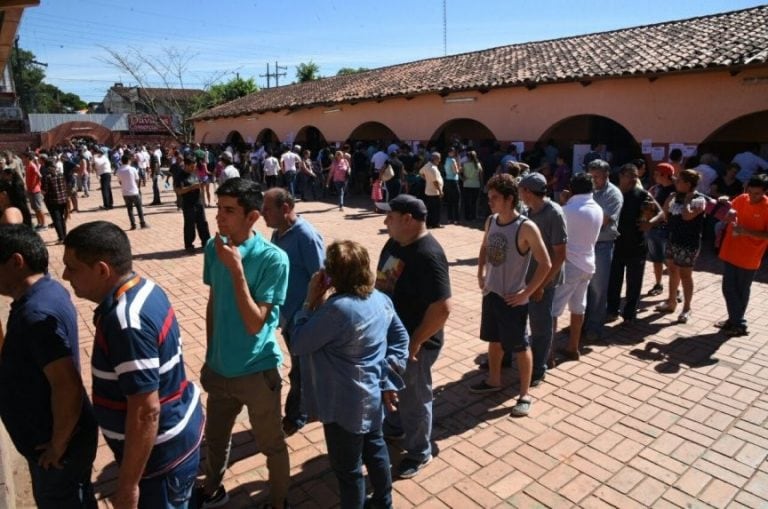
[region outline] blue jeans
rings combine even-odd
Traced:
[[[194,489],[200,456],[200,451],[199,448],[182,463],[165,475],[149,479],[143,479],[139,484],[140,496],[138,505],[139,509],[185,509],[198,507],[194,498]]]
[[[291,194],[292,196],[296,197],[296,172],[294,171],[284,172],[284,178],[285,186]]]
[[[725,300],[728,313],[728,323],[733,326],[747,327],[747,323],[745,315],[749,300],[751,287],[756,271],[754,270],[740,268],[728,262],[724,262],[724,267],[722,279],[722,292]]]
[[[545,374],[547,362],[550,353],[553,337],[553,327],[552,308],[555,290],[554,286],[545,289],[542,299],[537,302],[529,299],[528,308],[531,335],[530,340],[533,358],[533,370],[532,375],[534,379],[540,378]]]
[[[339,207],[344,207],[344,198],[347,185],[347,181],[334,181],[333,183],[339,198]]]
[[[364,507],[366,490],[362,467],[364,462],[373,489],[373,493],[370,503],[372,508],[392,508],[392,497],[391,492],[392,484],[389,453],[380,428],[364,434],[353,434],[335,423],[323,424],[329,459],[339,484],[340,504],[341,509],[356,509]]]
[[[94,424],[93,429],[81,430],[74,436],[61,462],[62,466],[61,470],[53,467],[46,470],[37,465],[37,458],[27,458],[35,503],[39,509],[96,509],[97,504],[90,478],[97,447],[98,431]]]
[[[308,417],[304,411],[302,406],[301,395],[301,386],[300,357],[291,354],[291,368],[289,374],[289,379],[290,385],[285,404],[284,416],[283,421],[294,425],[299,429],[307,423]],[[283,330],[283,336],[290,351],[291,340],[289,332]]]
[[[585,316],[585,331],[589,332],[593,332],[600,336],[604,326],[607,310],[607,297],[614,242],[612,241],[596,242],[595,249],[595,258],[596,268],[589,285],[587,299],[587,308]]]
[[[433,400],[431,368],[439,355],[440,349],[427,349],[422,347],[417,356],[417,361],[408,361],[404,375],[405,388],[398,392],[399,405],[397,411],[393,413],[387,411],[384,424],[385,432],[391,434],[405,433],[403,446],[406,451],[406,457],[417,461],[425,460],[432,455],[431,441],[432,421],[432,406]]]

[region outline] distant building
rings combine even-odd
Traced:
[[[147,113],[174,116],[180,109],[184,109],[205,91],[198,89],[143,88],[133,86],[126,87],[121,83],[115,83],[107,92],[97,112],[104,113]]]

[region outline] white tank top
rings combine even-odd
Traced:
[[[523,216],[519,216],[513,221],[505,225],[499,225],[498,220],[498,214],[494,214],[491,218],[486,243],[486,269],[484,294],[492,292],[502,296],[515,293],[527,287],[525,282],[531,255],[529,250],[525,253],[520,252],[518,246],[518,236],[521,225],[527,219]]]

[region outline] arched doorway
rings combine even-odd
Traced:
[[[387,126],[379,122],[372,121],[361,124],[352,131],[348,137],[348,141],[352,143],[361,141],[364,142],[375,142],[379,141],[385,143],[389,143],[399,140],[395,133]]]
[[[709,152],[717,155],[721,161],[730,161],[735,154],[748,150],[756,149],[759,155],[764,158],[768,157],[768,110],[746,115],[735,119],[725,124],[716,130],[703,141],[698,150],[699,154]]]
[[[79,138],[87,138],[101,144],[105,144],[110,146],[114,145],[114,137],[112,131],[101,125],[93,122],[85,121],[73,121],[61,124],[45,133],[41,133],[41,145],[45,148],[50,148],[60,144],[67,140]]]
[[[308,124],[299,130],[295,138],[294,143],[302,146],[302,148],[311,150],[312,154],[316,154],[321,148],[325,148],[327,145],[327,141],[319,129]]]
[[[610,156],[612,166],[620,165],[642,156],[640,145],[625,127],[610,118],[598,115],[579,115],[566,118],[554,124],[542,134],[536,145],[543,147],[552,141],[562,154],[566,157],[566,161],[570,162],[574,145],[581,144],[599,143],[604,144]]]
[[[239,131],[234,130],[229,133],[226,138],[225,143],[226,145],[230,145],[236,148],[240,148],[245,145],[245,141],[243,137]]]
[[[256,138],[256,142],[262,144],[268,149],[274,148],[280,145],[280,141],[276,133],[272,129],[266,128],[260,131]]]
[[[488,127],[476,120],[468,118],[458,118],[446,122],[437,128],[430,139],[429,146],[437,146],[439,150],[444,151],[451,145],[459,145],[479,147],[496,141],[496,137]]]

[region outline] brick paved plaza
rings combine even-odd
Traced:
[[[711,325],[725,316],[716,261],[710,256],[702,260],[694,278],[696,286],[692,320],[686,325],[673,324],[670,315],[656,315],[651,307],[663,297],[645,298],[636,324],[611,328],[605,344],[591,345],[581,361],[566,363],[549,372],[545,383],[531,391],[534,398],[531,417],[513,420],[507,417],[517,395],[515,370],[505,370],[504,379],[511,386],[489,397],[470,394],[467,388],[485,376],[475,365],[486,346],[478,339],[480,296],[476,281],[476,258],[482,233],[478,227],[448,226],[433,233],[445,249],[451,268],[453,311],[447,324],[446,343],[434,370],[436,459],[414,479],[394,481],[395,507],[619,507],[768,507],[768,345],[768,274],[762,269],[753,288],[749,337],[726,339]],[[204,318],[208,291],[201,281],[203,254],[188,255],[183,251],[181,214],[172,203],[172,193],[163,193],[163,206],[146,208],[151,229],[130,232],[137,271],[166,288],[181,325],[188,376],[197,381],[205,356]],[[288,439],[293,484],[289,502],[295,507],[334,507],[338,502],[335,479],[329,468],[321,426],[314,423]],[[326,242],[351,237],[367,246],[375,260],[387,237],[382,217],[367,210],[368,200],[352,198],[344,214],[328,202],[299,203],[296,208],[324,234]],[[266,467],[243,412],[236,423],[231,464],[223,480],[232,497],[229,508],[251,507],[265,501]],[[92,385],[89,362],[93,336],[92,304],[75,298],[79,314],[85,387]],[[99,498],[107,497],[114,488],[117,468],[102,438],[94,472]],[[98,210],[98,191],[82,202],[86,211],[76,214],[68,227],[92,220],[107,219],[128,228],[124,207],[107,212]],[[61,277],[63,247],[53,245],[54,231],[42,233],[49,245],[54,275]],[[210,226],[215,231],[214,209],[207,209]],[[650,267],[643,290],[650,288]],[[258,222],[259,231],[267,233],[262,220]],[[116,188],[116,203],[123,203]]]

